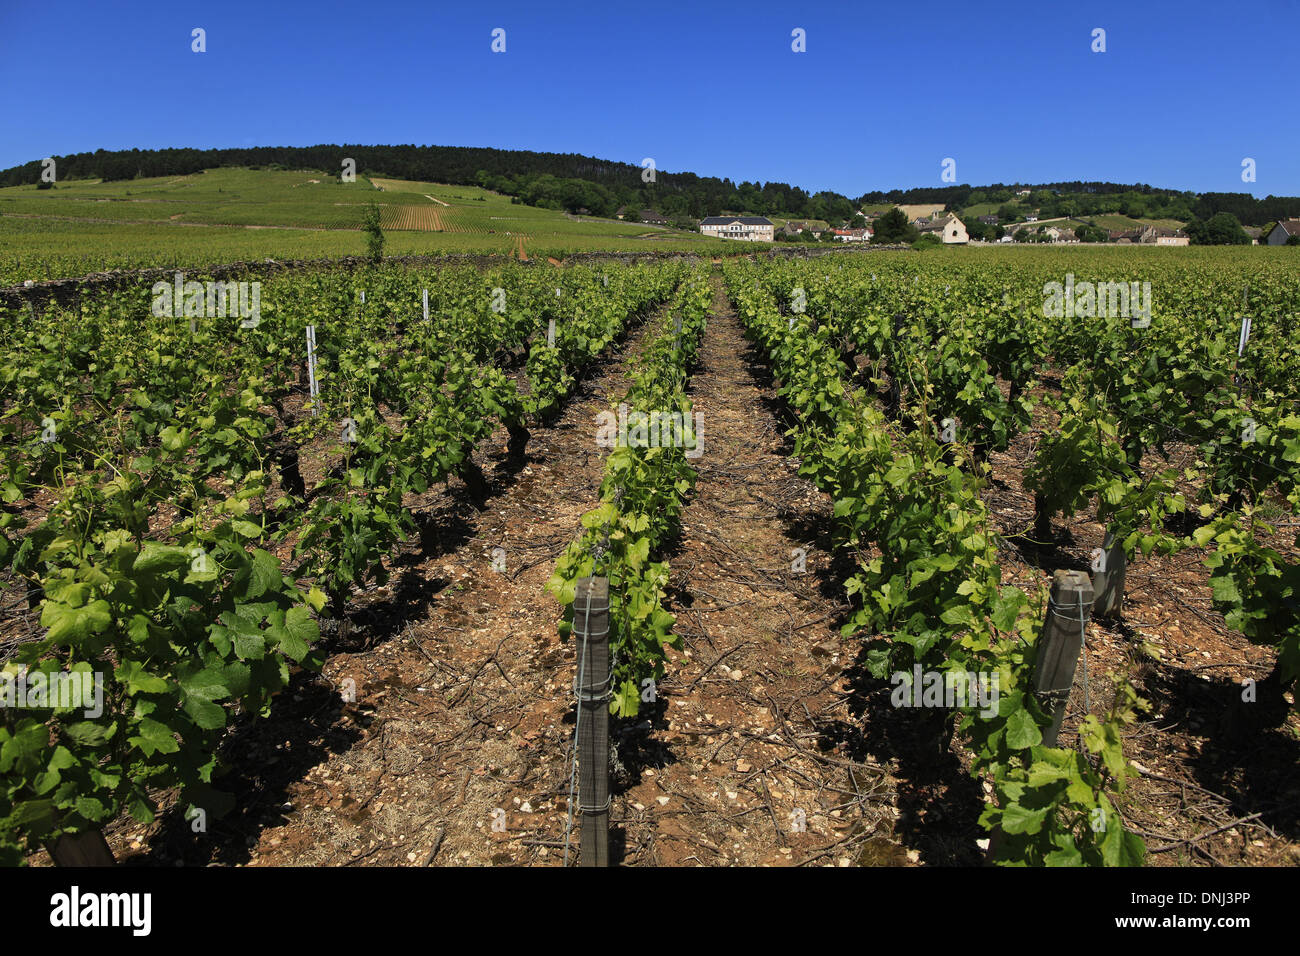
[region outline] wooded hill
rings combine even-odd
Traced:
[[[1001,203],[1027,187],[1035,203],[1073,204],[1065,215],[1116,213],[1138,217],[1206,220],[1218,212],[1229,212],[1247,226],[1300,216],[1300,197],[1257,198],[1245,193],[1197,193],[1160,189],[1148,185],[1077,181],[1030,185],[953,186],[869,192],[853,199],[831,191],[813,193],[785,183],[735,183],[729,179],[655,170],[653,183],[644,182],[642,167],[583,155],[451,146],[324,144],[307,147],[259,147],[220,149],[104,150],[55,157],[58,178],[115,180],[187,174],[224,166],[340,170],[343,158],[354,158],[358,173],[418,181],[483,186],[540,207],[611,217],[620,208],[653,209],[674,220],[724,214],[749,214],[836,221],[848,220],[861,205],[886,203],[943,203],[953,211],[988,202]],[[41,161],[35,160],[0,172],[0,186],[40,183]]]

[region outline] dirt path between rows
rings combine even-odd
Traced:
[[[839,730],[853,719],[843,677],[858,642],[842,642],[837,631],[844,605],[825,537],[831,502],[798,474],[779,421],[776,391],[715,279],[716,298],[690,391],[703,439],[696,494],[684,512],[680,546],[671,556],[672,609],[688,649],[669,668],[653,730],[630,728],[619,749],[625,773],[615,780],[612,819],[621,826],[611,850],[623,849],[623,863],[662,865],[841,865],[908,861],[893,839],[895,787],[883,765],[870,757],[848,754]],[[805,552],[801,571],[796,548]]]

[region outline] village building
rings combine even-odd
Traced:
[[[714,216],[705,218],[700,221],[700,232],[707,236],[748,241],[774,241],[774,224],[766,217],[742,217]]]
[[[869,228],[852,228],[848,229],[833,229],[836,241],[853,242],[870,242],[873,234]]]
[[[804,232],[810,232],[815,238],[820,238],[822,234],[830,229],[829,223],[821,220],[789,220],[781,231],[787,236],[800,234]]]
[[[1300,219],[1281,220],[1269,233],[1266,240],[1266,244],[1272,246],[1285,245],[1290,237],[1300,236]]]
[[[1190,244],[1190,237],[1180,229],[1173,230],[1151,226],[1147,226],[1140,231],[1138,242],[1146,244],[1152,244],[1164,246],[1185,246]]]
[[[922,235],[930,234],[939,238],[946,244],[965,244],[969,242],[969,236],[965,225],[954,215],[949,213],[945,218],[919,226]]]

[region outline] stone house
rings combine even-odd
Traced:
[[[703,218],[700,222],[700,232],[704,235],[719,238],[726,238],[747,241],[774,241],[774,224],[765,217],[751,217],[715,216]]]

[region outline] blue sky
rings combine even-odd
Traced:
[[[1252,0],[1246,3],[1173,2],[1025,3],[610,2],[595,4],[383,2],[359,3],[223,0],[63,0],[58,4],[0,0],[0,168],[52,155],[98,149],[288,145],[342,142],[466,145],[579,153],[635,163],[652,156],[659,168],[860,194],[871,189],[939,185],[942,159],[955,158],[958,183],[1106,180],[1202,191],[1300,195],[1300,0]],[[193,27],[207,30],[207,53],[190,52]],[[506,29],[506,53],[491,53],[491,30]],[[1092,29],[1106,29],[1106,53],[1092,53]],[[806,30],[807,53],[790,50],[794,28]],[[1241,182],[1244,157],[1257,163],[1257,182]]]

